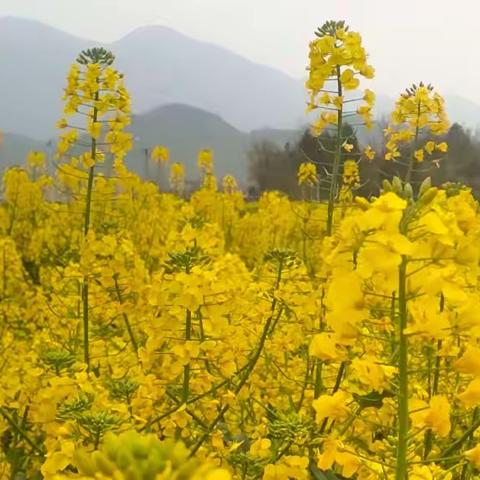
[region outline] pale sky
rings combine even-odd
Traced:
[[[378,72],[372,85],[380,93],[395,96],[411,83],[420,81],[431,82],[441,93],[461,95],[480,104],[480,55],[478,35],[478,20],[480,16],[480,0],[225,0],[0,0],[0,16],[11,15],[36,19],[79,36],[105,42],[116,40],[137,27],[153,24],[165,25],[195,38],[221,45],[257,62],[275,67],[299,78],[305,75],[308,41],[313,38],[313,31],[327,19],[345,19],[352,29],[361,32],[372,63]]]

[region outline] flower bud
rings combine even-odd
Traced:
[[[413,199],[413,189],[410,183],[406,183],[404,186],[403,190],[404,194],[404,198],[409,199]]]
[[[420,186],[419,193],[420,198],[431,186],[431,177],[427,177],[427,179],[426,177]]]
[[[386,179],[384,179],[382,183],[382,187],[384,192],[391,192],[392,190],[392,186],[390,182]]]
[[[395,176],[392,181],[392,189],[395,194],[400,195],[403,193],[403,187],[402,182],[399,177]]]
[[[439,190],[435,187],[430,187],[420,198],[418,202],[419,205],[424,206],[429,204],[436,196]]]

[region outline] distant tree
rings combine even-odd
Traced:
[[[474,193],[478,196],[480,195],[480,139],[471,130],[463,128],[459,123],[454,123],[449,130],[444,139],[449,145],[448,156],[435,173],[433,177],[436,183],[453,182],[458,182],[471,187]]]
[[[293,198],[301,198],[301,190],[297,184],[297,172],[301,162],[310,161],[316,164],[320,180],[318,197],[324,200],[334,155],[327,152],[335,147],[335,137],[326,130],[319,138],[312,137],[307,129],[296,143],[288,143],[282,148],[270,141],[263,140],[254,144],[248,154],[249,160],[249,176],[253,189],[257,193],[268,190],[276,190],[284,192]],[[430,165],[424,175],[432,176],[433,183],[437,185],[447,182],[457,182],[470,186],[476,196],[480,197],[480,134],[467,129],[455,122],[446,135],[437,139],[438,143],[444,141],[448,143],[448,156],[437,165]],[[391,161],[385,161],[385,144],[383,136],[378,136],[374,145],[376,156],[372,161],[361,160],[360,165],[361,186],[358,191],[359,195],[368,196],[378,194],[383,179],[390,179],[396,175],[402,175],[403,166]],[[346,124],[344,135],[349,135],[349,143],[354,146],[351,153],[352,159],[357,159],[360,148],[355,132],[350,126]],[[381,123],[377,128],[383,132]],[[318,148],[320,142],[324,148]]]
[[[298,168],[298,159],[287,143],[283,149],[272,142],[267,140],[261,140],[253,145],[251,149],[248,153],[249,165],[249,178],[259,192],[270,190],[278,190],[293,196],[298,195],[298,189],[296,183],[296,168]]]
[[[295,144],[287,143],[283,149],[270,141],[263,140],[254,144],[248,153],[249,163],[249,179],[260,192],[268,190],[277,190],[285,193],[294,198],[301,197],[301,191],[297,183],[297,172],[301,163],[309,161],[316,165],[320,181],[318,193],[319,198],[324,199],[328,190],[329,178],[333,161],[333,151],[335,147],[335,136],[326,130],[319,138],[313,137],[307,129]],[[344,126],[343,136],[348,137],[348,143],[353,146],[350,155],[355,161],[359,156],[359,147],[357,138],[353,129],[348,124]]]

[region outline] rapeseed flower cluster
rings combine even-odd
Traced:
[[[123,128],[128,125],[129,98],[110,53],[97,48],[83,53],[69,74],[65,100],[69,120],[61,120],[57,173],[50,175],[43,154],[32,151],[25,166],[8,169],[3,178],[4,200],[0,207],[0,347],[2,354],[0,385],[0,479],[65,479],[226,480],[243,479],[472,480],[480,476],[480,270],[480,223],[478,202],[467,188],[433,187],[428,179],[416,188],[398,177],[385,181],[378,195],[369,199],[355,196],[360,181],[357,158],[342,159],[340,190],[331,196],[340,213],[333,216],[328,204],[291,200],[277,192],[265,192],[257,202],[247,203],[232,176],[226,176],[217,190],[212,151],[201,150],[198,161],[203,184],[188,199],[184,199],[185,168],[177,162],[171,165],[172,192],[162,192],[127,169],[122,161],[132,141]],[[359,36],[336,23],[325,26],[312,54],[319,70],[311,86],[319,89],[335,65],[348,65],[353,74],[339,74],[344,88],[356,88],[357,76],[372,76]],[[298,180],[307,187],[319,181],[315,164],[302,165]],[[154,161],[167,162],[169,155],[165,146],[151,152]],[[442,142],[426,143],[425,152],[446,150]],[[342,137],[338,151],[352,155],[351,143]]]

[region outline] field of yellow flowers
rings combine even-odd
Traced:
[[[349,139],[342,137],[342,125],[351,117],[370,126],[375,95],[370,89],[358,94],[360,81],[374,77],[360,35],[339,22],[327,22],[310,45],[309,110],[319,111],[311,131],[319,136],[326,128],[338,132],[332,170],[305,161],[297,174],[305,199],[295,202],[276,192],[265,192],[257,202],[246,202],[233,177],[227,176],[217,185],[211,151],[202,150],[198,161],[204,185],[186,200],[184,193],[185,170],[179,162],[170,166],[171,191],[166,193],[127,170],[122,161],[132,145],[129,124],[130,102],[112,54],[100,48],[82,52],[68,75],[54,174],[46,169],[44,153],[31,151],[24,168],[11,168],[4,174],[0,224],[0,479],[206,480],[255,479],[463,480],[480,478],[480,294],[479,281],[480,223],[477,202],[467,188],[453,184],[434,188],[423,171],[444,158],[449,146],[435,139],[449,129],[442,98],[430,85],[415,85],[400,96],[387,131],[385,159],[396,163],[403,174],[385,181],[377,197],[361,198],[354,193],[359,184],[358,164],[377,155],[370,146],[358,158],[352,157]],[[157,146],[151,159],[165,164],[170,160],[167,147]],[[320,186],[329,190],[326,203],[311,200]]]

